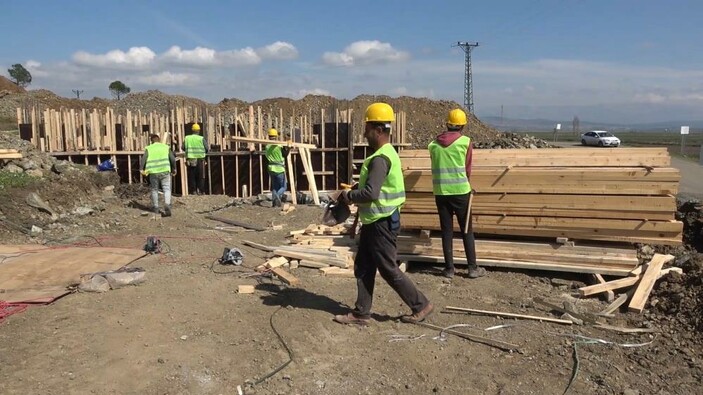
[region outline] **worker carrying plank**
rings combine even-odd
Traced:
[[[453,260],[453,238],[454,234],[453,217],[457,218],[468,265],[468,275],[471,279],[486,275],[485,269],[477,266],[475,242],[470,215],[470,203],[472,191],[469,179],[471,172],[472,144],[469,137],[461,134],[467,122],[466,113],[460,109],[454,109],[449,112],[446,124],[447,130],[439,135],[428,146],[431,159],[433,189],[442,235],[442,245],[445,264],[443,275],[448,278],[453,278],[455,271]]]
[[[265,155],[268,162],[267,169],[270,177],[273,207],[282,207],[282,202],[285,198],[284,194],[287,188],[285,172],[285,160],[289,152],[289,148],[276,144],[268,144],[265,148]],[[276,129],[272,128],[268,130],[268,140],[278,140],[278,132]]]
[[[151,189],[151,193],[152,209],[155,214],[159,214],[159,197],[158,192],[160,187],[164,195],[164,211],[162,215],[166,217],[171,216],[171,194],[172,178],[176,173],[176,160],[174,155],[169,146],[160,142],[160,138],[158,134],[150,134],[151,144],[146,148],[142,158],[142,167],[141,172],[143,176],[148,176]]]
[[[208,149],[207,142],[204,137],[200,134],[201,128],[198,123],[194,123],[191,127],[191,134],[187,135],[184,140],[183,149],[185,153],[187,168],[188,189],[191,193],[199,195],[205,192],[205,167],[207,163],[205,160]]]
[[[364,135],[374,152],[362,162],[358,190],[342,190],[337,192],[338,199],[347,204],[353,203],[358,206],[359,220],[362,224],[360,234],[359,248],[354,261],[354,274],[356,278],[358,294],[354,310],[345,315],[335,315],[334,320],[342,324],[369,325],[374,286],[377,269],[385,281],[398,293],[401,298],[412,310],[412,314],[401,317],[402,322],[421,322],[432,312],[433,306],[427,298],[400,269],[396,261],[397,251],[396,241],[400,227],[400,208],[405,201],[405,189],[400,159],[395,149],[389,142],[394,113],[392,107],[385,103],[373,103],[367,109],[365,115],[365,128]]]

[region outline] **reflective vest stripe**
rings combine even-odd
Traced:
[[[150,174],[167,173],[171,171],[169,156],[169,148],[166,144],[160,143],[154,143],[146,147],[147,154],[147,160],[145,166],[145,170]]]
[[[206,150],[204,144],[204,139],[202,136],[193,134],[185,137],[185,143],[186,159],[201,159],[206,157]]]
[[[384,156],[390,161],[390,169],[382,185],[378,198],[372,202],[359,204],[359,218],[362,224],[370,224],[391,215],[402,206],[405,201],[405,191],[400,159],[397,153],[391,144],[385,144],[365,160],[361,169],[359,183],[359,188],[363,189],[366,185],[369,170],[368,167],[371,161],[378,156]]]
[[[433,191],[434,195],[457,195],[466,194],[471,191],[471,187],[466,172],[465,166],[466,158],[470,144],[470,139],[465,136],[461,136],[450,145],[445,147],[434,141],[427,146],[430,152],[432,167],[432,175]]]
[[[279,174],[285,172],[285,164],[282,152],[282,147],[279,145],[270,144],[265,147],[265,155],[268,162],[267,168],[269,172]]]

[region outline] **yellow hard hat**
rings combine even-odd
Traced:
[[[194,123],[191,129],[191,130],[195,132],[199,132],[201,129],[198,123]]]
[[[454,109],[449,112],[447,120],[447,124],[457,126],[463,126],[467,124],[467,117],[465,112],[461,109]]]
[[[268,136],[271,137],[278,137],[278,131],[276,129],[272,128],[268,130]]]
[[[374,103],[367,107],[365,114],[365,122],[370,122],[389,123],[395,121],[394,113],[392,108],[389,104],[380,102],[378,103]]]

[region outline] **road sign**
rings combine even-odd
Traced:
[[[680,133],[683,135],[688,135],[689,133],[689,126],[681,126]]]

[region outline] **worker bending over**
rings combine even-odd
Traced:
[[[472,192],[469,180],[471,172],[472,144],[470,138],[462,135],[462,131],[467,123],[466,113],[460,109],[455,109],[450,111],[446,122],[447,130],[439,135],[429,144],[428,148],[431,157],[433,192],[439,217],[442,236],[442,243],[445,266],[443,273],[445,277],[452,278],[455,272],[453,261],[453,242],[454,230],[453,219],[456,215],[468,264],[468,275],[471,279],[486,275],[485,269],[478,267],[476,261],[475,241],[470,216],[469,198]]]
[[[400,227],[400,208],[405,201],[405,189],[400,159],[395,149],[389,142],[394,113],[392,107],[385,103],[374,103],[367,108],[365,115],[365,127],[364,136],[374,151],[363,163],[360,174],[358,190],[343,190],[338,192],[338,199],[344,202],[357,204],[359,219],[362,224],[360,234],[359,249],[354,261],[354,273],[356,278],[358,294],[354,310],[345,315],[335,315],[334,320],[342,324],[369,325],[376,272],[392,287],[411,310],[412,314],[401,317],[402,322],[421,322],[432,312],[433,306],[427,298],[400,269],[396,261],[397,253],[396,242]]]

